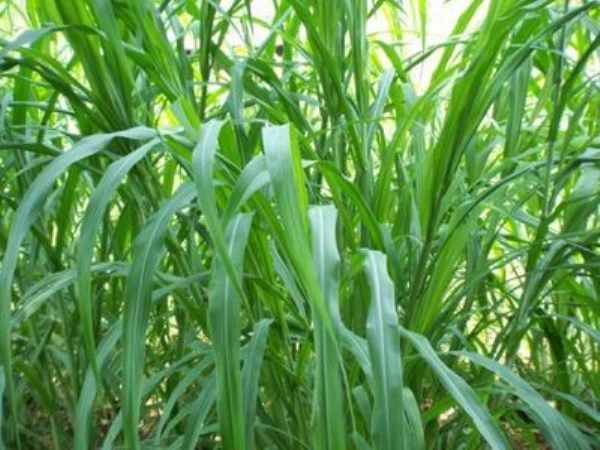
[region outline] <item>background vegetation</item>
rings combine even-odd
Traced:
[[[446,40],[430,45],[427,1],[312,0],[234,1],[5,0],[1,3],[0,84],[0,448],[344,449],[523,448],[584,449],[599,448],[600,340],[600,98],[599,91],[600,1],[501,0],[468,2]],[[417,29],[418,47],[406,45]]]

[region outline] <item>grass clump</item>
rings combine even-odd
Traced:
[[[588,449],[599,447],[599,220],[600,186],[599,2],[501,0],[466,4],[447,39],[430,44],[428,2],[286,0],[269,2],[32,0],[0,4],[0,24],[6,37],[0,40],[0,448],[339,449],[529,448]]]

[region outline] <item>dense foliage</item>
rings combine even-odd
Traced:
[[[344,449],[527,448],[582,449],[600,448],[600,208],[600,1],[470,0],[445,41],[429,46],[427,1],[351,0],[196,1],[186,0],[6,0],[0,6],[0,221],[0,448]],[[408,46],[408,29],[418,29],[419,47]]]

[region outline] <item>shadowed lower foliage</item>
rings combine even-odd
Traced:
[[[13,0],[0,3],[0,358],[0,449],[72,448],[181,449],[384,449],[525,448],[590,449],[600,447],[600,331],[600,1],[471,0],[463,9],[446,40],[429,43],[427,1],[363,0],[193,1]]]

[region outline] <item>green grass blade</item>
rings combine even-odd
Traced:
[[[506,439],[495,420],[491,416],[471,387],[460,377],[446,366],[441,360],[424,336],[412,332],[400,327],[400,334],[412,344],[423,359],[435,373],[440,381],[449,393],[471,418],[482,436],[494,450],[509,449],[510,447]]]
[[[233,283],[219,259],[214,260],[214,281],[209,302],[209,320],[217,377],[217,404],[221,438],[225,450],[243,449],[247,447],[245,428],[240,371],[239,338],[241,330],[240,325],[240,308],[241,300],[234,288]],[[241,283],[243,268],[243,259],[252,219],[252,215],[247,213],[234,216],[227,228],[225,238],[228,244],[227,253],[235,269],[238,283]]]
[[[406,421],[405,428],[407,435],[408,448],[418,450],[425,450],[426,447],[423,424],[421,418],[421,411],[418,403],[412,391],[409,388],[403,387],[403,403]]]
[[[299,150],[296,135],[290,125],[263,127],[262,135],[267,167],[270,175],[276,201],[286,230],[290,235],[298,238],[299,242],[290,242],[291,249],[300,251],[304,256],[308,251],[307,228],[307,220],[306,215],[308,207],[308,199],[304,181]]]
[[[377,128],[382,116],[384,108],[388,99],[389,91],[395,76],[395,73],[393,69],[388,69],[383,73],[379,82],[377,96],[369,112],[369,118],[366,147],[371,149]]]
[[[181,450],[192,450],[198,447],[196,445],[201,432],[206,425],[205,421],[210,412],[211,408],[215,401],[216,393],[216,374],[213,373],[205,384],[193,407],[190,417],[188,426],[181,446]]]
[[[0,450],[5,450],[5,445],[2,432],[4,424],[4,407],[3,402],[5,386],[5,382],[4,367],[0,366]]]
[[[524,402],[533,418],[539,425],[553,448],[567,448],[575,450],[585,450],[591,447],[582,434],[574,424],[569,422],[555,409],[532,387],[520,377],[503,365],[492,359],[473,352],[460,351],[453,354],[465,357],[474,363],[483,367],[496,374],[510,386],[512,391]]]
[[[223,214],[222,221],[227,224],[233,215],[253,194],[269,183],[270,179],[267,169],[264,155],[257,155],[245,166],[237,181],[228,203],[227,208]]]
[[[247,353],[244,359],[244,363],[241,375],[242,390],[244,405],[244,416],[247,446],[253,449],[254,433],[254,429],[256,422],[256,416],[257,402],[259,399],[259,380],[270,327],[273,322],[271,319],[263,319],[254,326],[251,340],[247,345]]]
[[[159,446],[164,434],[165,428],[171,418],[172,412],[177,409],[182,400],[182,395],[191,387],[189,386],[201,379],[203,371],[206,371],[207,367],[212,366],[213,362],[205,358],[201,363],[187,371],[181,380],[172,391],[168,400],[165,405],[159,422],[156,428],[154,444],[155,446]]]
[[[317,432],[314,443],[316,448],[329,449],[342,449],[346,447],[345,428],[345,416],[343,408],[343,392],[342,387],[340,351],[336,336],[328,332],[321,318],[317,315],[314,319],[315,350],[317,359],[316,366],[317,376],[314,393],[318,408],[313,420],[317,421],[315,428]],[[339,273],[340,259],[336,243],[336,222],[337,212],[333,206],[319,206],[309,209],[309,219],[312,238],[312,250],[313,264],[317,274],[321,291],[326,304],[330,320],[334,323],[340,323],[338,303],[339,289]]]
[[[11,325],[13,329],[19,327],[45,305],[48,300],[58,293],[71,287],[77,280],[77,274],[76,269],[69,268],[62,271],[46,275],[44,278],[30,288],[22,295],[21,302],[21,307],[14,314],[12,318]],[[126,277],[129,267],[127,264],[120,262],[111,262],[107,263],[98,263],[90,267],[91,273],[97,276],[114,277]]]
[[[229,255],[223,228],[227,224],[222,223],[217,209],[215,191],[213,179],[213,169],[219,142],[219,135],[224,122],[213,120],[203,125],[199,140],[194,149],[192,158],[193,164],[193,173],[198,195],[198,201],[207,224],[208,229],[212,239],[216,254],[223,265],[240,298],[244,300],[244,294],[241,284]]]
[[[133,450],[140,448],[138,432],[142,394],[142,383],[145,359],[146,328],[150,309],[152,288],[154,275],[164,251],[164,242],[167,234],[169,223],[173,215],[182,208],[189,205],[196,195],[194,188],[191,184],[184,184],[173,197],[165,202],[158,211],[147,223],[136,239],[134,245],[132,266],[125,285],[125,304],[123,328],[123,391],[122,395],[123,413],[123,424],[126,446]]]
[[[135,164],[147,155],[149,151],[159,143],[159,139],[153,139],[128,155],[116,161],[109,166],[90,199],[84,215],[80,234],[77,258],[78,299],[81,322],[81,327],[87,358],[96,376],[98,385],[100,380],[96,364],[93,322],[92,291],[92,279],[91,268],[96,234],[108,205],[123,179]]]
[[[313,445],[318,449],[344,444],[338,430],[329,423],[338,419],[327,414],[330,409],[334,411],[338,408],[328,403],[328,399],[324,392],[326,381],[331,369],[326,366],[333,360],[337,361],[339,357],[339,350],[337,346],[323,345],[326,334],[330,340],[334,338],[334,329],[324,301],[324,296],[312,261],[307,226],[307,198],[298,145],[295,133],[290,126],[264,127],[262,134],[268,169],[276,203],[286,235],[286,240],[283,244],[296,276],[303,289],[305,295],[309,301],[316,326],[314,331],[317,366],[315,372],[315,391],[323,394],[313,396]]]
[[[350,180],[344,176],[334,164],[324,161],[320,161],[318,166],[324,177],[328,182],[337,205],[343,205],[344,196],[351,201],[353,205],[357,208],[362,224],[368,232],[372,243],[371,245],[376,249],[382,249],[384,248],[382,231],[372,209],[365,199],[359,188]]]
[[[403,382],[402,377],[402,364],[400,350],[400,335],[398,331],[398,318],[395,306],[394,288],[392,282],[387,273],[386,257],[383,253],[371,250],[365,250],[366,257],[365,268],[371,291],[371,303],[367,320],[367,339],[373,370],[373,389],[374,403],[372,421],[372,437],[374,449],[390,450],[406,448],[406,437],[404,427],[404,411],[402,397]]]
[[[329,333],[333,332],[314,268],[309,262],[312,261],[308,236],[307,212],[308,208],[307,192],[305,187],[299,148],[294,129],[290,125],[263,127],[262,134],[263,144],[268,168],[276,204],[286,236],[286,241],[282,243],[292,264],[299,282],[303,285],[304,292],[316,314],[320,315]]]
[[[92,429],[93,408],[98,389],[98,383],[96,375],[91,367],[87,370],[77,404],[75,418],[75,427],[74,448],[77,450],[85,450],[91,447],[91,432],[96,431]],[[96,363],[96,367],[101,371],[104,367],[108,358],[113,351],[122,333],[122,322],[117,322],[106,334],[106,335],[99,344],[95,353]]]

